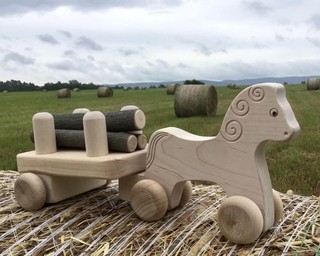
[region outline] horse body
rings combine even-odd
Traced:
[[[234,100],[227,111],[218,135],[214,137],[197,136],[177,128],[170,127],[158,130],[150,138],[147,161],[147,167],[144,177],[152,179],[161,184],[166,191],[169,201],[169,210],[179,205],[185,181],[194,180],[212,181],[220,185],[226,192],[228,196],[237,195],[245,196],[255,202],[261,211],[264,219],[264,231],[270,228],[274,221],[274,206],[271,183],[264,150],[265,143],[269,140],[284,141],[288,140],[298,132],[300,127],[286,98],[283,85],[270,83],[251,86],[242,91]]]

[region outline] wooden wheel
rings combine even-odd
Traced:
[[[46,189],[44,184],[40,177],[35,174],[31,173],[25,173],[18,177],[14,185],[14,190],[17,202],[20,206],[26,210],[31,211],[35,211],[41,208],[45,204],[46,200]]]
[[[284,210],[283,207],[282,199],[280,197],[279,193],[275,190],[273,190],[274,207],[274,213],[275,211],[274,220],[274,225],[277,224],[283,215]]]
[[[257,239],[261,233],[263,229],[263,217],[261,212],[257,205],[251,200],[245,197],[241,196],[232,196],[232,197],[225,199],[222,203],[218,211],[218,224],[221,231],[224,236],[232,242],[239,244],[247,244],[251,243]]]
[[[192,183],[190,181],[186,181],[188,182],[185,182],[181,198],[179,206],[181,207],[187,204],[187,202],[191,199],[192,193]]]
[[[162,218],[165,214],[168,208],[168,199],[165,191],[161,185],[156,182],[152,180],[145,179],[138,182],[134,185],[131,191],[130,203],[133,210],[142,220],[147,221],[156,221]]]

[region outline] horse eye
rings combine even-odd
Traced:
[[[273,108],[269,111],[271,112],[269,112],[272,117],[277,117],[278,115],[278,110],[274,108]]]

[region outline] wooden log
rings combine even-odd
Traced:
[[[135,134],[135,135],[137,139],[137,149],[140,149],[138,150],[144,149],[147,145],[147,137],[143,134]]]
[[[123,132],[137,130],[141,130],[145,127],[146,120],[145,116],[142,110],[139,109],[135,110],[131,110],[112,112],[103,113],[106,119],[107,131],[110,132]],[[83,130],[83,119],[84,113],[76,113],[74,114],[53,114],[54,119],[55,129],[81,130]]]
[[[108,132],[107,135],[108,145],[109,151],[130,153],[136,150],[138,141],[136,136],[134,135],[121,132]],[[60,148],[81,149],[85,149],[85,145],[84,130],[68,130],[56,129],[55,131],[57,147]],[[33,133],[31,133],[31,141],[34,143]]]

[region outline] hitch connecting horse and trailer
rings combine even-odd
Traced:
[[[49,113],[36,113],[33,118],[33,131],[35,150],[23,153],[17,155],[18,170],[21,174],[15,182],[15,194],[18,204],[26,210],[34,211],[43,207],[45,203],[54,203],[104,185],[110,180],[119,179],[119,197],[129,202],[135,214],[145,221],[156,221],[162,218],[167,211],[186,204],[191,197],[192,190],[191,181],[196,180],[215,182],[225,190],[227,197],[222,203],[217,214],[218,225],[223,235],[232,242],[240,244],[248,244],[252,242],[278,222],[283,213],[282,201],[279,195],[272,187],[265,155],[265,145],[267,141],[288,141],[298,133],[300,128],[290,105],[287,100],[284,86],[276,83],[264,83],[250,86],[241,91],[231,104],[225,116],[219,133],[213,137],[195,135],[178,128],[171,127],[158,130],[153,133],[146,148],[127,153],[109,152],[108,143],[108,123],[104,114],[98,111],[86,112],[81,119],[85,146],[85,150],[66,149],[60,150],[57,146],[54,117]],[[133,116],[133,126],[137,128],[144,125],[145,117],[141,109],[126,109],[122,111]]]

